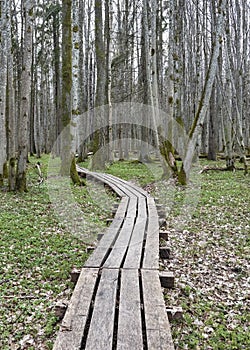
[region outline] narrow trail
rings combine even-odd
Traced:
[[[139,187],[109,174],[96,173],[77,167],[79,175],[86,176],[94,181],[98,181],[108,186],[121,198],[120,203],[111,224],[101,239],[98,245],[84,265],[82,269],[65,316],[63,320],[53,350],[59,350],[117,350],[154,350],[158,349],[165,350],[173,350],[174,348],[159,276],[159,219],[155,202],[149,194]],[[173,278],[170,273],[169,279]]]

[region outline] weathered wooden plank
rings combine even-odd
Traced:
[[[130,217],[126,218],[125,217],[124,223],[122,227],[118,237],[108,258],[104,264],[103,266],[106,268],[120,268],[126,252],[130,239],[131,235],[133,231],[134,223],[135,219]]]
[[[123,222],[123,218],[118,218],[120,219],[114,219],[112,223],[102,238],[98,245],[90,256],[87,260],[84,265],[86,267],[101,267],[104,260],[106,258],[109,251],[113,245],[118,235],[120,227],[122,226]]]
[[[114,188],[117,193],[119,193],[121,192],[129,197],[132,195],[134,195],[134,191],[132,190],[128,187],[122,186],[118,180],[116,179],[109,178],[106,174],[96,174],[95,172],[95,176],[102,181],[107,184],[111,187]]]
[[[85,263],[84,267],[101,267],[104,260],[107,256],[109,249],[111,249],[118,235],[120,229],[124,220],[123,218],[126,214],[129,203],[129,211],[133,217],[136,212],[136,198],[129,199],[128,197],[123,197],[117,211],[117,213],[109,228],[104,235],[95,250],[88,259]]]
[[[83,269],[79,277],[67,310],[64,318],[61,325],[56,341],[54,345],[53,350],[80,350],[83,334],[89,311],[98,274],[98,269]]]
[[[138,202],[138,217],[142,218],[146,218],[148,217],[147,208],[147,203],[145,198],[141,197],[139,197]]]
[[[126,192],[121,189],[121,188],[116,185],[106,181],[100,176],[97,177],[96,175],[97,180],[98,179],[105,184],[106,184],[120,197],[124,197],[122,196],[126,195]]]
[[[143,249],[143,245],[144,235],[146,227],[146,221],[145,219],[137,218],[136,222],[134,226],[132,236],[129,245],[125,261],[123,267],[129,269],[139,269],[141,261]]]
[[[109,179],[113,179],[114,180],[122,185],[122,187],[126,187],[130,189],[130,190],[133,189],[134,193],[135,194],[139,194],[145,197],[147,197],[149,196],[148,192],[144,190],[138,186],[129,181],[123,180],[125,179],[118,178],[110,174],[105,174]]]
[[[138,203],[138,213],[134,227],[131,239],[129,245],[127,255],[124,264],[123,268],[130,268],[139,269],[143,250],[143,245],[146,227],[147,222],[147,218],[146,203],[145,198],[139,198]]]
[[[158,269],[159,267],[159,226],[157,210],[154,200],[151,196],[146,199],[147,200],[148,216],[148,222],[146,239],[144,255],[143,264],[143,268],[148,269]]]
[[[129,199],[129,203],[128,205],[126,217],[135,218],[137,214],[137,208],[138,198],[135,196],[131,196]]]
[[[122,270],[121,275],[120,299],[119,310],[118,326],[117,343],[117,350],[128,350],[135,349],[142,350],[143,348],[142,326],[141,317],[141,306],[139,284],[138,270]]]
[[[77,164],[76,168],[78,173],[83,173],[85,174],[87,179],[92,177],[102,182],[102,183],[106,183],[110,188],[116,192],[118,196],[123,197],[125,193],[116,185],[113,183],[111,182],[110,184],[103,176],[103,174],[100,174],[95,172],[91,172],[87,169],[80,167]]]
[[[148,215],[152,217],[157,217],[158,219],[158,214],[157,209],[154,198],[150,197],[147,198],[147,199]]]
[[[126,214],[129,201],[129,198],[127,197],[123,197],[120,202],[115,214],[114,218],[122,218],[120,217],[124,218]]]
[[[143,264],[143,268],[148,269],[158,269],[159,265],[159,227],[158,218],[149,216],[148,223],[146,239],[144,255]]]
[[[161,271],[159,274],[160,282],[162,287],[165,288],[174,288],[174,281],[175,283],[174,275],[172,271]]]
[[[161,350],[174,350],[173,340],[172,339],[170,327],[167,315],[159,278],[158,274],[158,270],[141,270],[142,280],[144,307],[146,327],[146,332],[148,349]]]
[[[114,320],[116,303],[117,287],[119,271],[118,269],[103,269],[102,274],[97,292],[92,316],[85,349],[88,350],[111,350],[112,348],[114,325]]]

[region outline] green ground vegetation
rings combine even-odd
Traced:
[[[23,194],[7,192],[5,188],[0,189],[0,282],[0,350],[21,349],[51,349],[56,331],[58,327],[58,319],[55,315],[54,306],[59,300],[69,300],[74,286],[70,281],[70,272],[73,267],[81,268],[87,258],[86,245],[81,238],[67,230],[67,226],[56,215],[50,200],[46,181],[48,156],[43,156],[40,162],[45,181],[39,185],[35,165],[37,159],[31,156],[28,168],[28,192]],[[95,243],[97,233],[105,229],[105,221],[110,215],[106,205],[106,211],[101,207],[96,205],[95,201],[85,186],[72,186],[73,195],[81,208],[85,219],[85,228],[88,233],[88,244]]]
[[[229,350],[250,349],[249,327],[250,323],[250,296],[249,292],[250,252],[250,222],[249,213],[250,193],[249,188],[250,180],[249,176],[244,176],[243,171],[209,171],[200,175],[200,189],[195,207],[190,209],[191,214],[182,220],[183,207],[185,192],[182,187],[177,188],[174,203],[171,211],[167,218],[167,223],[165,228],[169,234],[169,243],[172,249],[172,259],[165,263],[166,267],[174,272],[176,279],[176,284],[173,290],[165,292],[167,306],[183,306],[183,321],[172,322],[172,332],[176,349]],[[204,160],[200,162],[201,167],[215,165]],[[219,167],[224,167],[224,162],[220,161],[215,163]]]

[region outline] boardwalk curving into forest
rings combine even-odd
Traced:
[[[84,265],[82,269],[65,316],[63,320],[53,350],[78,350],[82,349],[93,350],[129,350],[133,349],[137,350],[150,349],[173,350],[174,348],[159,276],[159,219],[155,202],[144,190],[128,182],[107,174],[93,173],[78,167],[77,169],[80,175],[90,177],[107,185],[121,198],[119,205],[112,222],[96,248]]]

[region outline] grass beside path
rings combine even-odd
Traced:
[[[69,299],[73,289],[69,274],[73,267],[81,267],[87,258],[86,247],[82,240],[68,231],[63,221],[58,219],[52,207],[47,188],[47,181],[39,185],[37,181],[38,177],[35,170],[36,159],[31,156],[28,174],[28,193],[22,194],[9,193],[0,188],[0,310],[0,350],[9,350],[26,349],[33,350],[52,349],[55,333],[58,328],[58,320],[55,315],[54,306],[58,301]],[[97,235],[93,235],[93,230],[100,231],[106,227],[105,218],[109,216],[108,212],[103,212],[102,208],[96,205],[95,201],[85,187],[72,187],[73,193],[86,218],[85,222],[86,230],[89,230],[89,242],[94,241]],[[40,161],[42,165],[42,172],[46,176],[48,156],[44,156]]]

